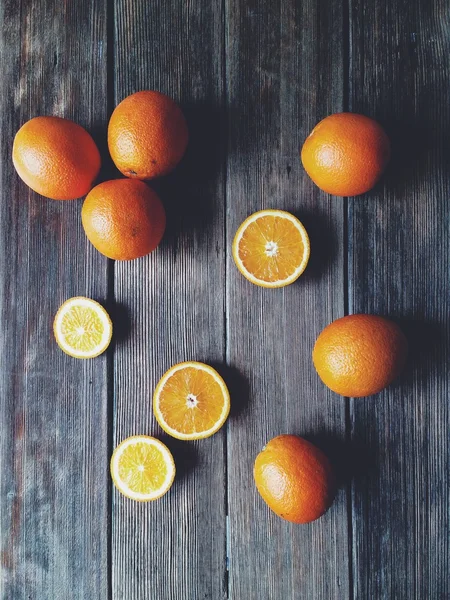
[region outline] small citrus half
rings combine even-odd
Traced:
[[[127,497],[134,500],[144,502],[155,500],[164,495],[171,488],[175,475],[175,464],[170,450],[158,439],[148,436],[141,435],[130,437],[121,442],[115,449],[111,459],[110,468],[112,478],[115,485],[120,492]]]
[[[193,440],[206,438],[217,432],[226,421],[230,408],[230,396],[225,383],[216,370],[205,364],[197,362],[184,362],[174,366],[165,373],[159,382],[154,393],[153,404],[155,416],[162,429],[172,436],[182,440]]]
[[[308,235],[304,226],[295,216],[288,212],[280,210],[262,210],[251,215],[241,224],[234,238],[232,249],[233,257],[238,268],[242,275],[251,282],[262,287],[273,288],[283,287],[292,283],[302,274],[308,263],[310,252],[310,244]]]
[[[112,322],[107,312],[100,304],[93,300],[85,297],[74,297],[65,301],[59,309],[55,317],[53,327],[56,340],[60,348],[67,354],[73,357],[82,359],[93,358],[104,352],[110,344],[112,333]]]

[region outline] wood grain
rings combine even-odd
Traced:
[[[300,163],[299,150],[308,133],[322,117],[343,109],[343,19],[342,2],[250,2],[227,0],[227,69],[229,120],[229,138],[227,172],[227,231],[228,249],[240,223],[252,212],[266,207],[290,210],[302,220],[311,236],[311,261],[304,275],[293,285],[281,290],[264,290],[249,283],[239,274],[228,252],[227,329],[227,359],[240,378],[240,394],[235,396],[235,413],[228,426],[228,467],[230,588],[229,597],[233,600],[281,600],[305,598],[346,598],[349,594],[349,572],[346,497],[345,486],[341,489],[331,510],[317,522],[302,526],[286,522],[272,514],[256,492],[252,472],[255,457],[269,439],[282,433],[295,433],[314,441],[327,452],[340,468],[345,444],[345,401],[327,391],[314,372],[311,353],[315,338],[327,323],[344,313],[343,232],[344,205],[341,199],[330,198],[318,190],[306,175]]]
[[[449,188],[448,143],[450,72],[447,57],[449,53],[450,13],[447,3],[422,0],[387,4],[371,0],[363,3],[351,2],[351,109],[376,118],[386,127],[394,145],[391,166],[382,183],[371,193],[350,203],[350,312],[371,312],[396,317],[410,338],[409,368],[397,383],[376,397],[352,401],[352,438],[367,456],[364,474],[353,485],[355,598],[400,599],[441,599],[450,597],[450,586],[448,574],[450,537],[448,523],[450,501],[449,486],[449,379],[448,375],[450,324],[448,307],[450,254],[448,239]]]
[[[137,90],[156,89],[168,94],[180,103],[188,121],[190,138],[187,154],[174,174],[155,184],[167,209],[168,229],[162,245],[149,257],[132,262],[115,263],[115,295],[118,305],[124,308],[129,324],[115,354],[115,410],[114,437],[115,443],[132,434],[152,434],[164,440],[174,453],[178,475],[170,492],[157,502],[141,506],[113,493],[112,579],[113,598],[130,600],[147,599],[195,600],[224,598],[226,593],[225,530],[225,431],[198,443],[178,442],[163,435],[152,416],[151,397],[156,384],[167,368],[183,360],[199,360],[220,367],[224,360],[224,191],[223,86],[223,18],[221,2],[154,2],[117,0],[115,4],[116,23],[115,36],[116,103]]]
[[[107,291],[107,262],[87,244],[80,222],[80,201],[58,202],[45,199],[30,191],[15,173],[11,159],[13,137],[20,126],[31,117],[49,114],[72,118],[95,134],[100,134],[106,117],[106,33],[105,2],[58,3],[40,2],[1,2],[2,30],[0,41],[2,93],[0,97],[1,130],[0,279],[0,456],[0,597],[5,600],[54,599],[106,599],[108,594],[108,503],[107,382],[106,356],[89,362],[73,360],[61,352],[54,341],[52,330],[53,317],[62,301],[74,295],[87,295],[104,302]]]

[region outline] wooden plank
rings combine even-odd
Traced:
[[[33,116],[50,114],[72,118],[92,132],[103,133],[106,116],[106,2],[83,1],[75,3],[19,2],[1,2],[2,29],[0,41],[2,93],[0,97],[1,130],[0,279],[0,438],[0,597],[9,600],[70,598],[77,599],[106,599],[108,591],[107,358],[103,357],[90,361],[77,361],[61,353],[54,340],[52,330],[53,317],[62,301],[74,295],[86,295],[105,301],[107,292],[107,261],[88,245],[80,224],[80,201],[58,202],[45,199],[30,191],[15,173],[11,159],[13,137],[21,125]]]
[[[450,322],[448,309],[450,252],[448,240],[448,214],[450,209],[448,160],[449,84],[450,17],[448,4],[444,2],[431,3],[426,1],[387,3],[370,0],[363,3],[352,2],[351,109],[376,118],[385,126],[393,141],[393,157],[391,166],[382,183],[369,195],[351,202],[349,231],[352,251],[350,257],[350,311],[388,315],[397,318],[410,336],[411,354],[408,369],[398,383],[376,397],[354,401],[351,406],[352,438],[370,456],[365,475],[356,481],[353,489],[355,598],[441,599],[450,597],[449,566],[449,428],[450,422],[448,377]]]
[[[190,143],[186,157],[173,174],[157,184],[168,215],[168,230],[161,247],[149,257],[132,262],[115,263],[115,298],[128,312],[131,325],[128,337],[117,347],[115,358],[115,444],[131,434],[152,434],[164,440],[174,453],[179,474],[170,492],[157,502],[142,506],[125,499],[115,492],[113,498],[112,576],[113,598],[132,600],[154,598],[181,600],[219,599],[225,596],[225,432],[198,443],[177,442],[163,435],[152,416],[151,399],[157,382],[167,368],[180,361],[194,359],[210,363],[222,363],[224,359],[224,212],[223,68],[222,64],[223,32],[222,3],[217,0],[207,3],[194,0],[188,3],[138,0],[132,3],[117,0],[115,4],[116,22],[116,102],[139,89],[158,89],[180,102],[187,117],[190,133]]]
[[[252,470],[255,457],[269,439],[283,433],[296,433],[315,441],[336,459],[342,456],[345,439],[345,401],[327,392],[315,373],[310,354],[316,337],[327,323],[344,314],[343,249],[343,200],[329,197],[318,190],[305,174],[299,159],[299,149],[315,123],[328,114],[343,109],[343,54],[344,18],[341,2],[296,1],[250,3],[239,0],[227,0],[227,70],[229,117],[229,152],[227,178],[227,215],[228,249],[239,225],[250,213],[263,208],[282,208],[297,214],[310,232],[312,248],[311,263],[302,278],[290,287],[279,290],[264,290],[250,284],[240,275],[228,253],[227,355],[230,366],[241,378],[240,395],[235,417],[229,423],[228,449],[230,592],[231,600],[281,600],[305,598],[346,598],[349,594],[346,491],[341,489],[331,510],[317,522],[302,526],[290,524],[272,514],[254,489]]]

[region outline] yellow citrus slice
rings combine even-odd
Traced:
[[[104,308],[98,303],[86,297],[75,297],[69,299],[62,304],[55,317],[53,327],[56,340],[61,349],[66,353],[75,358],[85,359],[96,357],[105,351],[110,344],[112,333],[112,325],[110,317]]]
[[[174,366],[165,373],[159,382],[154,393],[153,404],[155,416],[162,429],[172,436],[182,440],[193,440],[206,438],[217,432],[226,420],[230,409],[230,396],[225,383],[216,370],[209,366],[198,362],[184,362]]]
[[[111,459],[110,468],[113,481],[119,491],[127,497],[137,501],[145,502],[158,499],[170,489],[175,476],[175,466],[172,454],[164,444],[155,438],[148,436],[141,435],[130,437],[121,442],[115,449]]]
[[[304,271],[308,262],[310,253],[310,244],[308,235],[302,223],[294,216],[286,211],[278,210],[261,210],[248,217],[239,228],[234,239],[232,249],[233,257],[238,268],[242,275],[251,282],[262,287],[273,288],[283,287],[294,282]]]

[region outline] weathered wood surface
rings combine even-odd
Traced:
[[[351,202],[349,232],[351,250],[349,264],[350,312],[372,312],[397,318],[410,337],[411,353],[408,370],[398,383],[376,397],[353,401],[351,411],[351,438],[367,455],[364,476],[356,479],[353,486],[353,540],[355,598],[439,600],[450,597],[449,466],[450,390],[448,373],[450,330],[449,306],[450,288],[450,256],[449,237],[450,181],[448,159],[449,92],[450,8],[448,3],[423,1],[387,3],[371,0],[351,3],[351,32],[350,109],[378,118],[393,139],[393,160],[384,180],[372,193]]]
[[[199,443],[178,442],[162,434],[154,419],[151,404],[153,389],[167,368],[183,360],[198,360],[218,366],[223,365],[225,357],[224,324],[225,291],[224,188],[224,166],[223,15],[222,2],[175,2],[138,0],[132,3],[116,0],[115,102],[140,89],[157,89],[175,98],[181,105],[188,120],[190,139],[187,155],[173,174],[157,185],[168,214],[168,229],[162,246],[148,258],[115,265],[115,299],[128,313],[130,325],[127,337],[117,346],[114,363],[114,444],[132,434],[154,434],[163,439],[175,455],[178,474],[170,493],[156,503],[140,506],[113,492],[112,598],[131,600],[157,599],[186,600],[220,599],[226,597],[225,430]]]
[[[107,394],[107,356],[88,362],[74,360],[62,353],[54,342],[51,323],[63,300],[75,295],[87,295],[104,302],[107,294],[107,261],[88,245],[80,221],[81,201],[59,202],[45,199],[30,191],[15,173],[11,159],[13,136],[21,125],[33,116],[49,114],[72,118],[95,134],[104,133],[106,116],[106,2],[92,3],[86,0],[75,3],[31,2],[1,2],[0,66],[2,90],[0,96],[1,131],[0,276],[0,594],[1,600],[87,599],[106,599],[108,595],[108,543],[107,513],[109,504]]]
[[[398,2],[322,0],[245,2],[241,0],[126,2],[96,3],[17,2],[0,1],[1,147],[0,184],[0,600],[108,599],[119,600],[331,600],[440,600],[449,597],[449,338],[450,248],[448,242],[449,183],[448,160],[450,10],[445,2]],[[180,101],[192,131],[188,154],[179,169],[156,185],[168,212],[168,231],[162,246],[148,259],[110,265],[86,243],[79,216],[80,202],[56,203],[30,192],[15,174],[10,159],[13,136],[24,120],[41,113],[67,116],[86,126],[104,146],[108,110],[133,91],[156,88]],[[393,387],[371,399],[345,400],[327,391],[314,372],[310,356],[315,337],[325,324],[347,312],[375,312],[397,318],[409,335],[412,350],[407,372]],[[375,191],[355,200],[332,199],[318,190],[305,175],[297,153],[311,127],[327,114],[348,109],[380,119],[393,140],[393,163]],[[342,481],[336,502],[324,518],[308,526],[292,526],[271,514],[255,491],[252,479],[253,459],[267,440],[285,431],[304,435],[329,452]],[[231,389],[233,408],[226,429],[195,445],[163,437],[152,416],[151,399],[155,384],[168,366],[185,359],[204,360],[220,369]],[[248,284],[236,270],[229,251],[237,226],[251,212],[266,207],[282,207],[301,217],[312,237],[311,263],[299,282],[284,290],[262,290]],[[155,504],[139,505],[122,498],[109,484],[108,463],[112,445],[137,432],[159,435],[174,452],[179,476],[169,494]],[[54,314],[63,300],[79,293],[110,302],[117,338],[109,354],[88,362],[71,360],[55,346],[51,329]]]
[[[345,401],[326,390],[314,372],[311,355],[314,339],[325,325],[344,313],[343,247],[343,202],[319,192],[306,175],[299,160],[299,148],[315,123],[329,113],[343,110],[344,97],[343,46],[344,15],[341,2],[284,2],[250,3],[239,0],[230,0],[227,4],[229,19],[227,30],[227,71],[229,119],[229,136],[227,170],[227,244],[228,248],[240,223],[254,211],[265,208],[280,208],[291,211],[302,220],[310,234],[312,259],[304,275],[293,285],[281,290],[265,290],[252,285],[240,275],[228,253],[227,356],[229,364],[241,377],[241,386],[233,396],[236,415],[231,418],[228,429],[228,463],[230,598],[237,600],[329,598],[341,599],[349,597],[349,571],[347,505],[345,484],[340,491],[331,511],[317,522],[301,527],[283,521],[270,512],[256,491],[253,482],[253,461],[268,439],[283,433],[299,434],[336,453],[345,444]]]

